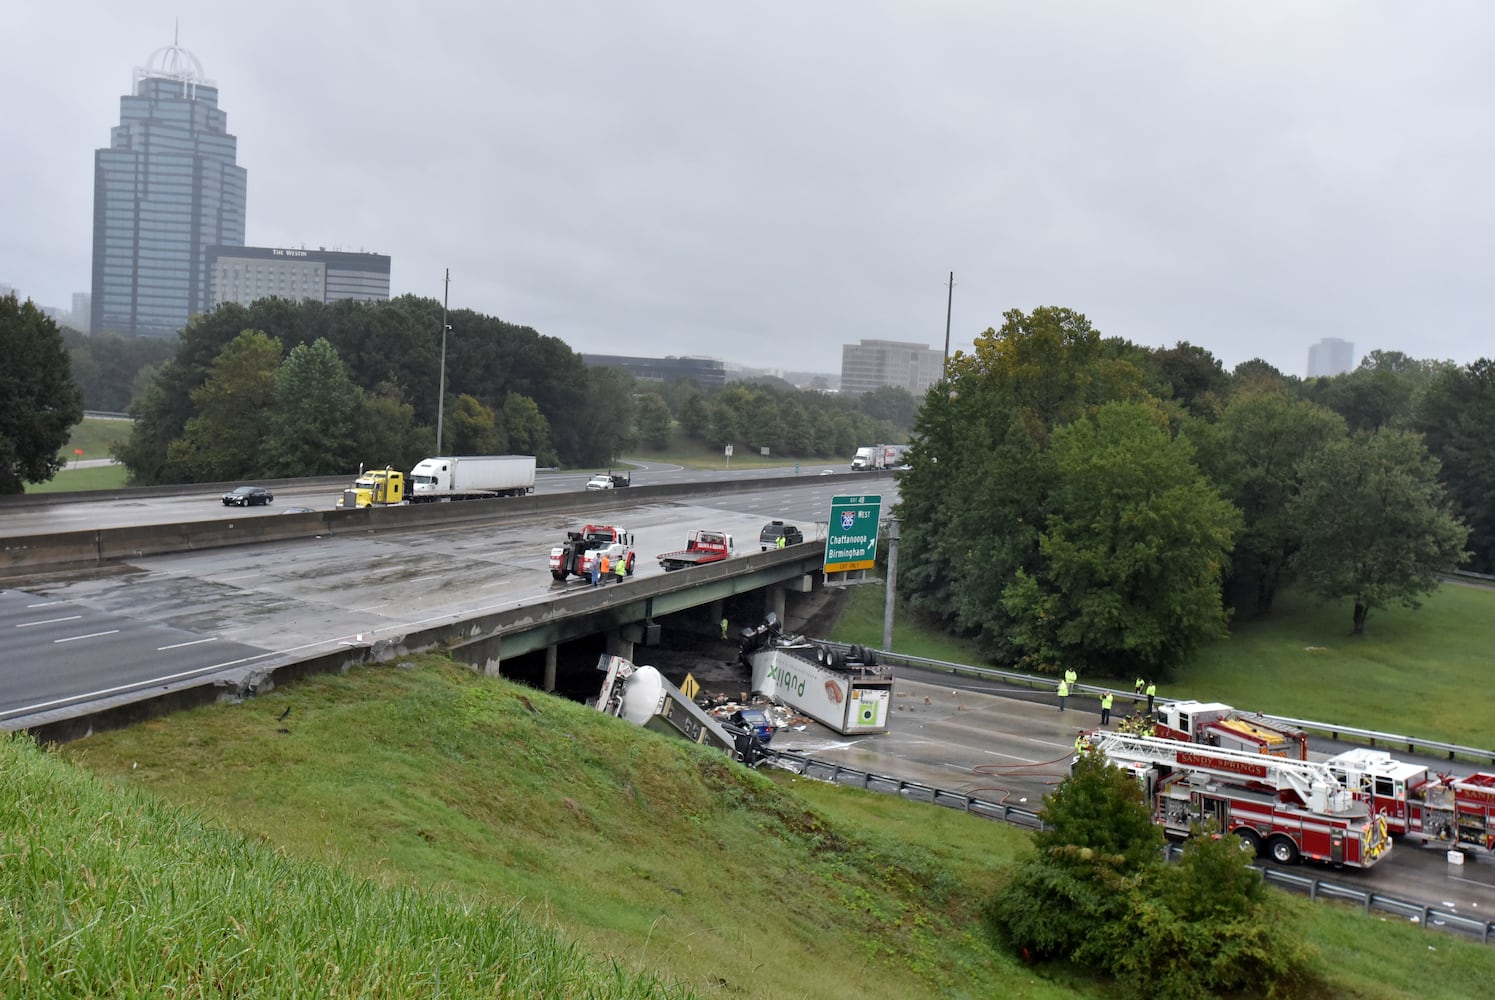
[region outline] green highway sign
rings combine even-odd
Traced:
[[[881,508],[881,495],[833,496],[823,568],[824,572],[839,572],[874,568],[877,546],[877,537]]]

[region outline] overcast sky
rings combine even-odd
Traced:
[[[247,244],[374,251],[392,256],[392,292],[441,297],[443,268],[451,268],[450,302],[557,336],[579,351],[641,355],[700,354],[748,365],[838,373],[842,344],[869,337],[944,345],[947,273],[955,272],[951,348],[965,346],[1009,309],[1058,304],[1083,312],[1101,332],[1148,345],[1202,344],[1230,367],[1255,356],[1302,376],[1310,344],[1322,338],[1462,363],[1489,355],[1495,197],[1495,4],[1359,0],[1081,3],[826,0],[404,3],[265,0],[234,5],[23,0],[7,6],[0,74],[8,137],[0,163],[0,281],[43,304],[65,307],[90,284],[94,149],[106,146],[134,70],[179,34],[218,89],[248,177]]]

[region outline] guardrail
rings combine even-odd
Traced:
[[[848,787],[854,787],[962,811],[988,819],[1036,830],[1045,828],[1040,813],[945,789],[823,761],[796,752],[765,749],[764,756],[775,765],[806,777]],[[1306,893],[1312,901],[1354,902],[1367,914],[1374,910],[1402,916],[1426,928],[1466,934],[1488,945],[1495,936],[1495,921],[1467,917],[1445,907],[1397,898],[1386,894],[1354,888],[1315,877],[1268,867],[1257,867],[1269,884]],[[1167,849],[1168,860],[1176,860],[1182,849],[1171,843]]]
[[[1446,755],[1446,759],[1495,764],[1495,750],[1323,722],[1261,713],[1250,713],[1268,721],[1279,723],[1347,742],[1361,742],[1371,746],[1404,746],[1408,752],[1435,752]],[[939,660],[880,650],[879,658],[885,663],[1004,681],[1013,685],[1048,691],[1057,689],[1057,679],[1035,675]],[[1134,691],[1111,689],[1096,685],[1077,684],[1070,692],[1071,697],[1085,693],[1097,696],[1108,692],[1119,699],[1138,699]]]

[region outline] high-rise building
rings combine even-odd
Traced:
[[[1354,368],[1354,344],[1338,338],[1325,338],[1309,348],[1308,369],[1308,377],[1332,376],[1349,372]]]
[[[227,114],[218,108],[218,87],[204,79],[200,63],[192,54],[174,44],[153,52],[145,68],[136,70],[132,93],[121,97],[120,124],[112,128],[109,147],[96,150],[91,312],[91,331],[141,335],[170,335],[181,329],[191,316],[211,307],[207,250],[213,246],[240,246],[244,243],[247,171],[236,164],[236,137],[227,132]]]
[[[258,299],[274,296],[296,301],[311,300],[330,302],[338,300],[387,301],[390,296],[390,256],[375,253],[235,246],[208,248],[208,269],[211,280],[210,306],[232,301],[246,306]]]
[[[840,390],[843,394],[860,394],[887,386],[905,388],[916,397],[921,397],[942,377],[944,353],[925,344],[863,339],[858,345],[843,345]]]

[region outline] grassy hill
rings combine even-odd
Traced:
[[[339,996],[768,997],[1059,997],[1108,995],[1080,969],[1035,970],[989,948],[980,927],[979,909],[1027,838],[1015,829],[946,810],[772,773],[750,773],[715,754],[430,656],[401,664],[312,679],[244,704],[214,706],[81,741],[49,756],[16,741],[0,744],[0,801],[20,804],[0,811],[0,893],[22,917],[0,922],[0,954],[12,956],[7,982],[50,982],[49,995]],[[1304,901],[1296,906],[1340,996],[1483,996],[1495,950]]]

